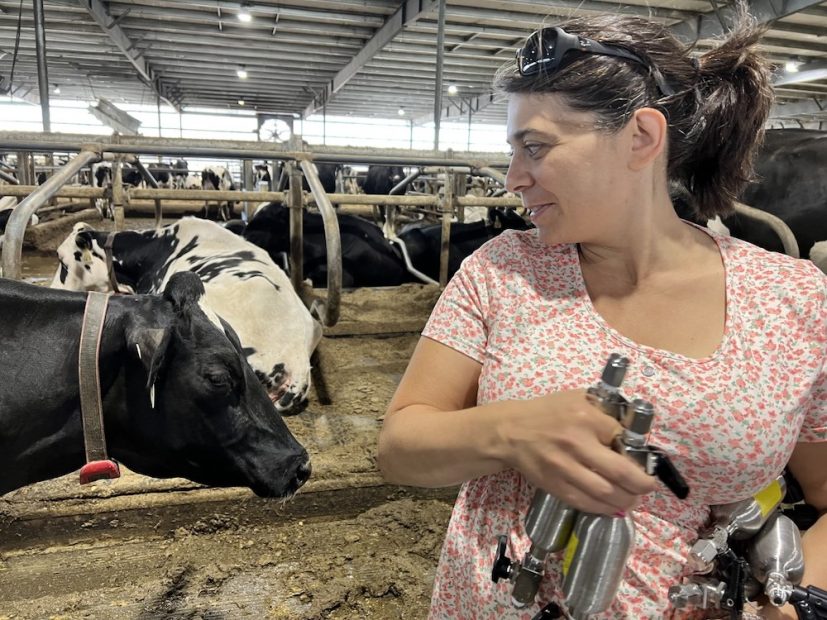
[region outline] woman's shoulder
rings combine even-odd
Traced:
[[[780,301],[786,304],[801,307],[814,305],[822,315],[827,304],[827,275],[809,260],[796,258],[776,252],[769,251],[736,238],[721,236],[719,242],[723,248],[727,268],[737,288],[762,299],[762,304]],[[821,320],[827,320],[827,317],[821,316]]]

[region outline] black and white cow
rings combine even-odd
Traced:
[[[6,196],[4,197],[0,197],[0,247],[2,249],[5,230],[14,208],[18,205],[17,198],[12,196]],[[27,226],[33,226],[39,223],[39,219],[36,214],[32,214]]]
[[[412,280],[398,251],[386,240],[377,226],[366,220],[348,214],[337,214],[340,232],[342,261],[342,285],[346,287],[369,286],[394,286]],[[267,251],[276,264],[284,264],[284,255],[289,253],[289,209],[278,203],[269,203],[259,208],[243,232],[244,238]],[[303,229],[304,277],[311,279],[314,286],[323,288],[327,282],[327,255],[323,222],[320,214],[303,210]]]
[[[212,190],[231,191],[236,189],[232,176],[228,170],[222,166],[214,165],[212,166],[206,166],[201,173],[201,188],[204,190]],[[233,201],[218,201],[218,217],[225,221],[231,218],[235,202]],[[209,202],[205,207],[205,216],[209,218]]]
[[[279,411],[286,415],[297,413],[306,407],[311,373],[310,357],[321,337],[321,325],[313,319],[283,271],[274,264],[266,252],[213,222],[194,218],[184,218],[177,223],[157,230],[119,232],[114,237],[112,251],[114,271],[119,288],[127,292],[160,293],[174,273],[190,270],[200,276],[205,288],[204,307],[228,322],[238,334],[249,363],[267,390]],[[79,223],[58,249],[60,265],[52,283],[53,288],[112,291],[106,268],[104,248],[108,232],[93,231],[87,224]]]
[[[111,187],[113,178],[112,162],[100,162],[92,165],[93,186],[98,187]],[[121,171],[123,184],[135,187],[142,187],[145,183],[142,175],[138,169],[127,164],[123,164]]]
[[[767,130],[764,143],[757,155],[755,162],[757,180],[749,185],[740,198],[740,202],[776,216],[785,222],[796,238],[802,258],[808,258],[827,273],[827,171],[827,132],[801,129]],[[783,252],[784,248],[780,239],[767,223],[739,214],[722,218],[722,223],[731,235],[772,251]],[[698,221],[679,200],[675,200],[676,209],[681,217]]]
[[[257,189],[261,183],[265,188],[269,190],[271,183],[270,167],[266,164],[256,164],[254,167],[254,185]]]
[[[477,221],[469,223],[452,223],[450,232],[448,272],[449,279],[455,274],[464,259],[486,242],[507,229],[525,230],[532,227],[518,213],[511,209],[501,209],[491,208],[488,221]],[[442,229],[441,223],[422,227],[416,227],[400,232],[398,237],[405,245],[411,261],[417,269],[434,280],[439,280],[439,275]]]
[[[185,180],[188,175],[188,163],[183,159],[178,159],[172,164],[173,172],[171,173],[172,179],[172,187],[175,189],[184,189]]]
[[[260,496],[282,498],[291,496],[310,476],[309,456],[282,421],[244,358],[239,340],[226,322],[214,323],[202,309],[203,286],[195,274],[179,273],[170,278],[161,296],[111,297],[100,343],[99,371],[106,443],[109,455],[138,473],[160,478],[181,477],[212,486],[247,486]],[[79,470],[85,461],[78,381],[78,352],[86,294],[54,290],[9,280],[0,280],[0,310],[5,333],[0,355],[0,495],[29,484]]]

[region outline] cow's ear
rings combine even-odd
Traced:
[[[192,272],[187,271],[185,272],[177,272],[171,276],[163,292],[163,297],[172,303],[177,311],[187,310],[193,304],[197,304],[205,292],[203,284],[198,276]]]
[[[154,385],[158,373],[164,362],[165,354],[169,344],[171,335],[171,329],[136,325],[128,327],[126,331],[126,339],[128,350],[132,355],[136,356],[145,368],[147,375],[146,388],[151,391]]]

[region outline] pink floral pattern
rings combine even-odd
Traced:
[[[708,505],[734,501],[753,494],[781,473],[797,441],[827,441],[827,278],[809,262],[767,252],[733,238],[710,233],[719,246],[726,270],[727,312],[724,336],[718,350],[706,359],[694,359],[636,344],[609,327],[595,311],[585,289],[575,246],[547,247],[540,242],[535,231],[506,231],[466,260],[441,297],[423,333],[483,364],[479,385],[478,402],[531,398],[556,390],[594,385],[609,354],[616,351],[632,360],[623,387],[625,396],[646,398],[656,406],[656,421],[649,441],[668,453],[691,486],[690,498],[681,502],[664,489],[645,497],[634,514],[637,540],[616,600],[599,619],[638,619],[707,617],[701,614],[681,614],[669,608],[666,590],[683,576],[689,548],[708,517]],[[535,490],[513,469],[464,483],[452,513],[435,580],[430,618],[436,620],[529,620],[541,605],[518,611],[510,605],[510,584],[492,582],[490,576],[498,535],[508,534],[508,556],[520,559],[531,545],[521,522]],[[538,601],[560,600],[560,553],[550,556]]]

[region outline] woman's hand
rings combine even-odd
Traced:
[[[530,483],[546,491],[571,506],[585,512],[611,514],[627,511],[636,506],[639,496],[651,492],[657,488],[656,480],[629,458],[610,449],[612,442],[623,430],[619,423],[604,413],[587,399],[585,390],[570,390],[556,393],[524,402],[524,406],[519,413],[506,421],[501,432],[510,448],[509,465],[523,474]]]

